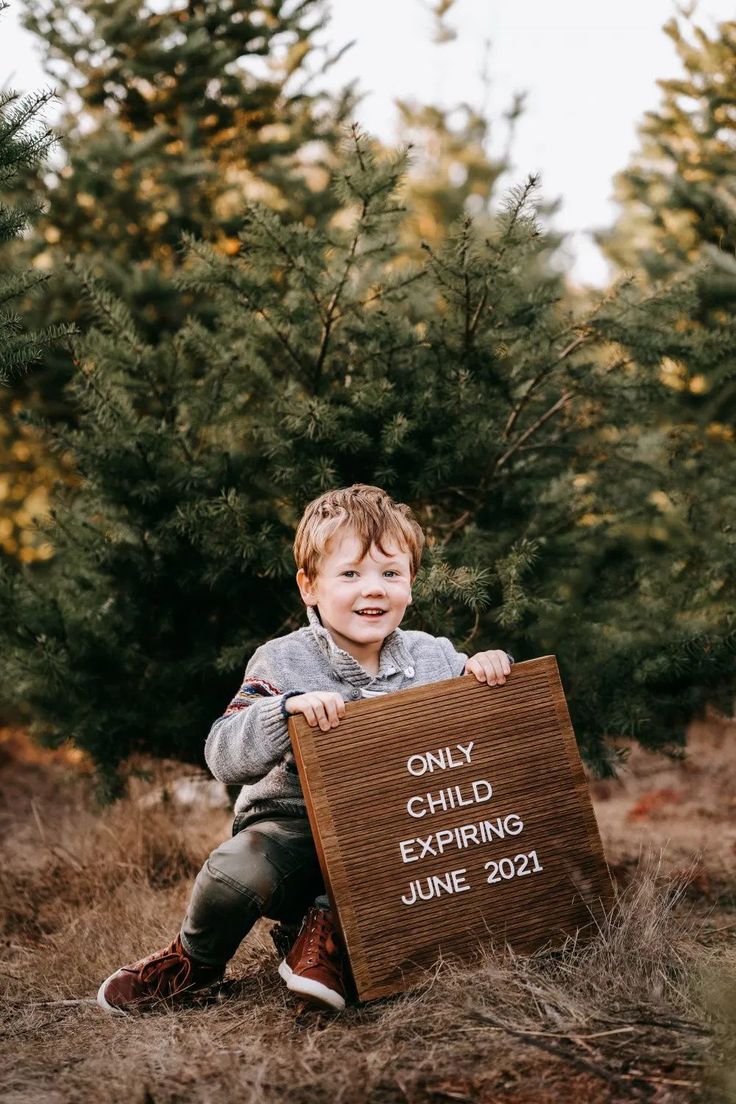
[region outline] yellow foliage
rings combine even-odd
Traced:
[[[729,442],[734,440],[734,431],[732,427],[719,422],[713,422],[708,425],[706,429],[706,436],[712,440],[728,441]]]
[[[168,222],[169,218],[168,212],[164,210],[158,210],[148,219],[148,228],[153,231],[157,230]]]
[[[675,506],[670,497],[663,490],[659,490],[649,493],[648,500],[664,513],[670,513],[675,510]]]
[[[14,458],[22,462],[29,460],[31,456],[31,451],[27,443],[17,439],[12,445],[11,452]]]
[[[260,137],[263,142],[273,142],[277,143],[287,141],[290,136],[290,131],[288,126],[283,123],[274,123],[261,128]]]
[[[682,363],[669,357],[664,357],[660,365],[660,372],[659,374],[661,382],[672,389],[678,391],[683,391],[686,387],[686,368]]]

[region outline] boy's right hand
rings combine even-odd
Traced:
[[[345,702],[339,694],[331,692],[311,692],[290,697],[285,702],[286,712],[290,714],[302,713],[311,727],[319,726],[321,730],[326,731],[337,726],[341,717],[345,715]]]

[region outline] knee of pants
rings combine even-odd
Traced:
[[[228,886],[262,911],[267,908],[279,885],[281,878],[280,873],[268,857],[267,849],[268,841],[266,836],[254,831],[244,831],[228,840],[212,852],[205,863],[205,868],[210,877]]]

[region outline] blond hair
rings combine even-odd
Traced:
[[[332,537],[341,529],[351,529],[360,541],[362,548],[361,555],[365,556],[373,545],[388,555],[384,541],[409,553],[412,579],[418,571],[425,539],[421,528],[407,505],[396,502],[380,488],[363,484],[355,484],[349,487],[326,492],[308,504],[299,523],[294,544],[294,556],[297,568],[303,569],[308,578],[315,579],[319,561]]]

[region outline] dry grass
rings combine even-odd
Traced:
[[[608,923],[593,941],[530,958],[488,951],[469,967],[442,963],[420,990],[331,1016],[305,1012],[282,986],[265,922],[251,934],[233,964],[219,1001],[174,1013],[124,1018],[106,1017],[93,1002],[98,983],[112,968],[166,943],[177,930],[193,876],[210,847],[228,833],[227,813],[140,807],[135,797],[100,812],[94,805],[89,780],[62,756],[43,759],[18,739],[6,742],[6,765],[0,824],[5,841],[2,874],[2,1014],[6,1032],[0,1053],[0,1098],[7,1104],[107,1101],[127,1104],[329,1102],[564,1102],[736,1100],[734,1054],[728,1054],[728,1025],[736,1027],[732,914],[724,902],[692,902],[693,879],[673,879],[667,867],[641,864],[632,872],[630,857],[618,852],[627,880]]]

